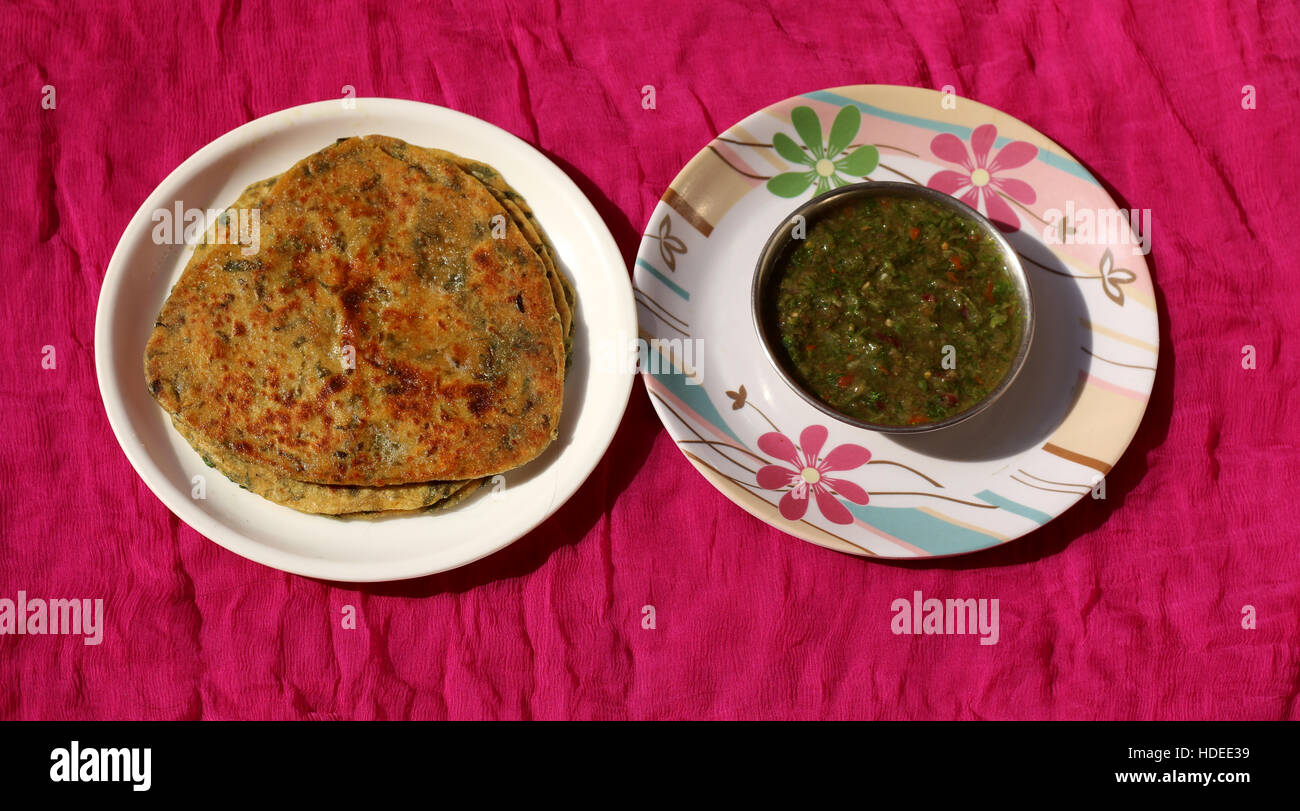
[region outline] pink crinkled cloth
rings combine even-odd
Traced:
[[[437,8],[412,4],[208,3],[196,11],[157,1],[103,4],[41,2],[0,7],[5,105],[0,215],[5,283],[0,302],[0,596],[93,597],[105,600],[102,644],[71,636],[0,636],[0,719],[329,719],[340,718],[711,719],[1300,718],[1300,534],[1290,520],[1300,482],[1296,325],[1300,318],[1300,243],[1289,216],[1299,182],[1300,17],[1291,2],[1205,3],[1189,14],[1156,2],[1076,4],[1054,11],[1037,2],[779,3],[518,4],[458,2]],[[503,127],[552,155],[594,201],[630,262],[651,209],[680,167],[715,134],[765,105],[805,91],[861,83],[947,86],[1032,124],[1078,157],[1128,206],[1153,210],[1152,269],[1162,310],[1160,371],[1142,429],[1107,480],[1107,500],[1087,499],[1029,537],[973,556],[901,566],[852,558],[780,534],[736,507],[695,472],[662,429],[639,381],[617,438],[594,474],[558,514],[502,552],[463,569],[411,582],[350,588],[285,574],[236,557],[181,523],[141,483],[111,435],[94,377],[93,331],[96,300],[111,252],[134,210],[174,167],[212,139],[260,115],[342,94],[410,98],[455,108]],[[890,603],[919,589],[925,596],[998,598],[1000,640],[984,647],[972,636],[894,636]],[[357,629],[340,628],[341,606],[357,606]],[[1242,346],[1256,347],[1257,369],[1242,369]],[[656,87],[656,109],[642,109],[642,86]],[[57,109],[41,107],[45,85],[56,89]],[[44,347],[56,348],[57,368],[42,369]],[[642,628],[644,605],[656,607],[655,629]]]

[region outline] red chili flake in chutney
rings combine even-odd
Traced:
[[[842,414],[882,425],[917,425],[938,421],[962,412],[989,394],[1005,376],[1019,347],[1024,325],[1017,290],[996,241],[972,222],[950,210],[922,199],[884,197],[849,201],[810,225],[805,239],[788,251],[776,273],[776,320],[783,345],[797,378],[817,397]]]

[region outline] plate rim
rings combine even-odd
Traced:
[[[557,479],[556,494],[549,507],[518,531],[508,531],[450,565],[428,565],[425,556],[378,562],[352,562],[313,557],[266,545],[170,492],[172,484],[152,460],[143,443],[139,441],[121,395],[109,396],[120,389],[113,372],[110,329],[114,305],[120,300],[128,273],[126,243],[148,225],[159,200],[172,198],[176,187],[213,159],[249,146],[261,138],[321,120],[309,115],[351,101],[356,106],[343,108],[352,113],[371,106],[379,116],[387,110],[409,116],[434,115],[493,130],[516,148],[553,185],[574,198],[576,209],[570,208],[565,214],[584,225],[595,243],[597,262],[609,266],[616,299],[601,306],[622,311],[622,328],[633,338],[637,333],[637,319],[630,275],[610,228],[582,189],[547,154],[500,126],[458,110],[417,100],[385,97],[360,97],[310,102],[273,111],[228,130],[189,155],[150,190],[119,236],[100,284],[95,311],[94,334],[95,377],[103,407],[115,440],[139,479],[170,512],[208,540],[245,559],[291,574],[339,582],[374,583],[413,579],[463,567],[491,555],[521,539],[556,513],[584,484],[607,453],[627,410],[635,374],[602,374],[592,363],[587,380],[604,379],[612,402],[607,411],[586,417],[582,426],[589,448],[577,471],[566,480]],[[604,415],[603,426],[590,417]]]

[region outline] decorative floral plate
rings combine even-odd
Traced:
[[[1017,119],[977,102],[925,89],[891,86],[852,86],[804,94],[760,110],[713,139],[676,177],[652,214],[635,263],[634,284],[643,349],[643,378],[658,414],[688,460],[719,490],[756,517],[796,537],[852,554],[893,558],[937,557],[972,552],[1017,538],[1058,516],[1083,496],[1105,493],[1103,480],[1136,433],[1153,385],[1159,351],[1156,302],[1141,240],[1149,238],[1149,216],[1129,218],[1091,174],[1061,147]],[[831,420],[789,390],[763,354],[748,300],[756,259],[767,237],[797,206],[816,195],[862,179],[920,183],[956,196],[993,219],[1023,259],[1033,289],[1038,327],[1022,374],[994,407],[956,426],[928,434],[887,436]]]

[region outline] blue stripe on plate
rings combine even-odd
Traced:
[[[956,525],[914,508],[894,508],[857,505],[841,500],[853,515],[868,524],[930,554],[937,555],[955,554],[986,548],[1001,541],[994,536]]]
[[[882,118],[939,132],[947,132],[968,140],[973,132],[971,128],[900,113],[893,112],[825,91],[816,91],[805,95],[805,97],[828,103],[842,105],[854,105],[861,111]],[[1087,181],[1095,185],[1100,185],[1096,179],[1074,159],[1040,148],[1038,158],[1048,165]],[[995,141],[995,146],[1000,148],[1013,140],[1000,136]]]
[[[975,494],[975,497],[1009,512],[1022,516],[1040,525],[1046,524],[1053,517],[1048,514],[1014,501],[988,490],[984,490]]]
[[[687,383],[687,377],[682,373],[675,371],[670,358],[660,353],[669,370],[653,374],[655,380],[704,420],[720,431],[731,437],[744,448],[746,444],[729,427],[706,393],[703,385],[692,385]]]
[[[645,269],[676,294],[685,300],[689,301],[689,292],[684,289],[672,281],[665,275],[657,269],[641,258],[637,258],[636,264]]]

